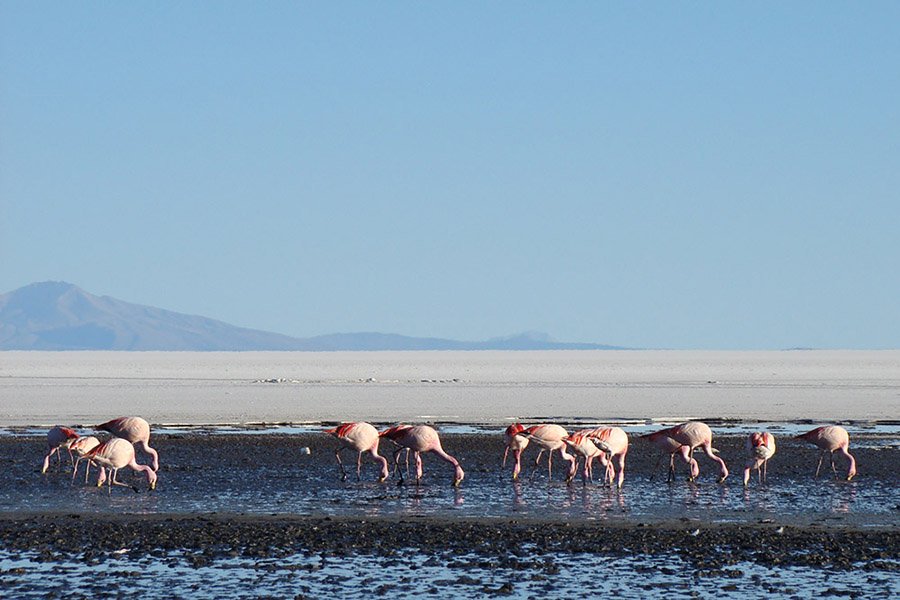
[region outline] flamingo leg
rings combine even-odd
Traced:
[[[660,454],[657,459],[651,471],[651,475],[650,476],[649,481],[652,481],[655,476],[655,475],[662,460],[663,454]]]
[[[673,482],[675,478],[675,452],[670,453],[669,467],[668,474],[667,483]]]
[[[501,465],[501,469],[505,469],[506,464],[509,451],[509,445],[507,445],[504,451]]]
[[[539,464],[540,459],[544,453],[544,449],[540,448],[538,453],[534,461],[534,469],[532,472],[531,479],[533,480],[537,474],[537,471]]]
[[[345,447],[341,445],[335,453],[335,455],[339,468],[341,475],[341,481],[345,481],[347,477],[340,454]]]
[[[834,451],[830,451],[830,461],[832,470],[835,478],[838,478],[838,474],[836,468],[834,460]]]
[[[399,475],[398,485],[402,485],[404,482],[404,478],[402,470],[399,467],[399,455],[403,452],[404,448],[401,447],[394,451],[393,457],[394,467],[394,473]]]
[[[117,475],[119,469],[114,469],[111,477],[109,480],[109,485],[115,485],[124,487],[128,487],[134,489],[131,485],[117,481]]]
[[[814,478],[818,478],[821,466],[824,459],[825,453],[825,451],[824,451],[820,453],[820,457],[815,474]]]
[[[361,481],[361,469],[362,451],[358,452],[357,463],[357,481]]]

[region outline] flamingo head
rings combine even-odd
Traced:
[[[459,487],[465,476],[463,469],[457,463],[455,470],[455,474],[453,482],[453,487]]]

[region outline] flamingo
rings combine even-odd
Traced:
[[[595,457],[605,459],[604,452],[594,443],[589,434],[594,430],[588,429],[584,429],[573,433],[564,438],[563,441],[573,453],[584,458],[584,463],[582,475],[583,482],[592,481],[592,463]],[[609,467],[608,461],[605,466]]]
[[[80,462],[85,459],[85,455],[101,443],[95,436],[85,436],[78,438],[71,443],[70,450],[79,456],[75,462],[72,477],[74,481]],[[85,483],[87,483],[88,479],[91,461],[88,459],[86,468]]]
[[[325,433],[329,434],[340,440],[341,444],[336,451],[335,455],[341,471],[341,481],[346,480],[347,476],[340,455],[341,451],[350,448],[358,451],[357,464],[357,480],[360,481],[361,461],[363,453],[367,452],[374,458],[382,463],[382,469],[379,482],[385,481],[389,475],[388,460],[378,454],[378,447],[380,439],[379,433],[374,426],[365,422],[354,422],[352,423],[345,423],[333,429],[326,430]]]
[[[748,438],[746,444],[746,450],[748,455],[748,459],[743,474],[743,482],[744,486],[748,485],[751,470],[754,469],[758,471],[761,484],[766,479],[767,465],[768,460],[774,455],[776,450],[775,439],[773,435],[767,432],[754,432]]]
[[[157,451],[149,446],[150,430],[149,422],[140,417],[121,417],[96,426],[96,429],[108,432],[117,437],[127,440],[151,456],[152,460],[152,469],[157,472],[159,468],[158,455]]]
[[[691,471],[689,481],[693,481],[699,476],[699,467],[697,462],[693,457],[694,448],[702,447],[707,456],[720,465],[720,475],[717,482],[721,483],[726,479],[729,473],[725,462],[716,455],[716,451],[712,447],[712,433],[709,427],[704,423],[696,421],[690,421],[655,433],[671,438],[680,445],[679,451],[684,461],[690,465]]]
[[[145,473],[151,490],[155,489],[157,481],[157,474],[151,467],[138,464],[135,460],[135,450],[133,444],[124,438],[115,437],[95,447],[84,456],[101,467],[97,484],[99,488],[107,480],[105,468],[109,468],[112,472],[109,478],[108,487],[111,491],[111,485],[119,485],[137,490],[137,488],[117,481],[116,477],[119,469],[127,466],[133,470]]]
[[[43,462],[41,473],[46,473],[49,467],[50,458],[56,453],[58,460],[58,464],[61,464],[60,452],[60,448],[66,448],[69,452],[70,460],[74,463],[70,447],[72,443],[80,436],[71,428],[60,426],[54,426],[48,431],[47,438],[48,451]]]
[[[516,434],[524,437],[534,442],[543,449],[548,451],[548,476],[552,479],[552,452],[558,450],[562,458],[570,463],[570,468],[566,480],[567,483],[573,479],[577,468],[577,459],[566,452],[566,443],[562,440],[568,436],[566,429],[558,425],[552,424],[539,424],[522,430]]]
[[[525,429],[520,423],[512,423],[505,431],[506,449],[505,447],[501,468],[505,468],[508,454],[512,449],[514,459],[513,480],[517,480],[521,470],[521,457],[522,453],[529,443],[529,438],[516,435]]]
[[[621,489],[624,481],[625,459],[628,451],[629,443],[628,437],[624,430],[618,427],[599,427],[591,431],[589,436],[595,444],[604,454],[600,459],[602,464],[606,467],[607,479],[609,483],[613,483],[616,472],[618,473],[616,484],[617,488]]]
[[[830,453],[832,469],[837,477],[837,472],[835,468],[833,452],[839,451],[849,459],[849,468],[846,478],[848,482],[857,474],[855,458],[849,453],[849,433],[841,426],[824,426],[812,430],[806,433],[796,436],[796,439],[803,439],[816,445],[821,450],[820,457],[815,476],[817,479],[825,453]]]
[[[457,459],[448,454],[443,449],[437,431],[428,425],[399,425],[380,432],[379,437],[385,437],[392,441],[398,448],[394,453],[395,470],[397,469],[398,457],[404,448],[410,449],[414,454],[416,469],[416,483],[422,479],[423,471],[421,453],[430,452],[454,466],[455,470],[453,486],[458,487],[464,478],[465,474]],[[404,481],[400,472],[400,484]]]
[[[675,473],[674,459],[676,454],[681,446],[681,444],[665,434],[666,430],[664,430],[639,436],[643,439],[646,439],[658,447],[662,452],[656,463],[655,471],[665,453],[669,455],[669,465],[667,482],[673,481]]]

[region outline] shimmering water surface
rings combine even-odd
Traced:
[[[525,555],[512,566],[500,566],[480,555],[428,556],[410,550],[387,556],[359,556],[333,557],[295,554],[275,559],[222,559],[197,563],[195,556],[173,551],[158,557],[130,558],[126,548],[118,555],[104,561],[48,560],[35,554],[13,558],[0,550],[0,576],[10,597],[26,598],[99,596],[115,590],[118,598],[160,598],[183,597],[205,598],[310,597],[366,598],[376,596],[431,598],[505,596],[528,598],[584,597],[587,590],[594,595],[636,599],[665,596],[805,598],[816,596],[895,598],[900,594],[900,581],[896,575],[880,572],[865,573],[804,567],[766,567],[745,561],[720,569],[695,568],[676,554],[645,557],[610,557],[574,554]]]

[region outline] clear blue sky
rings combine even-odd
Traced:
[[[0,3],[0,293],[42,280],[67,280],[90,292],[297,336],[350,331],[374,331],[475,340],[526,330],[544,331],[561,340],[675,348],[898,348],[900,340],[900,2],[622,3],[394,2],[171,2],[87,3],[11,1]]]

